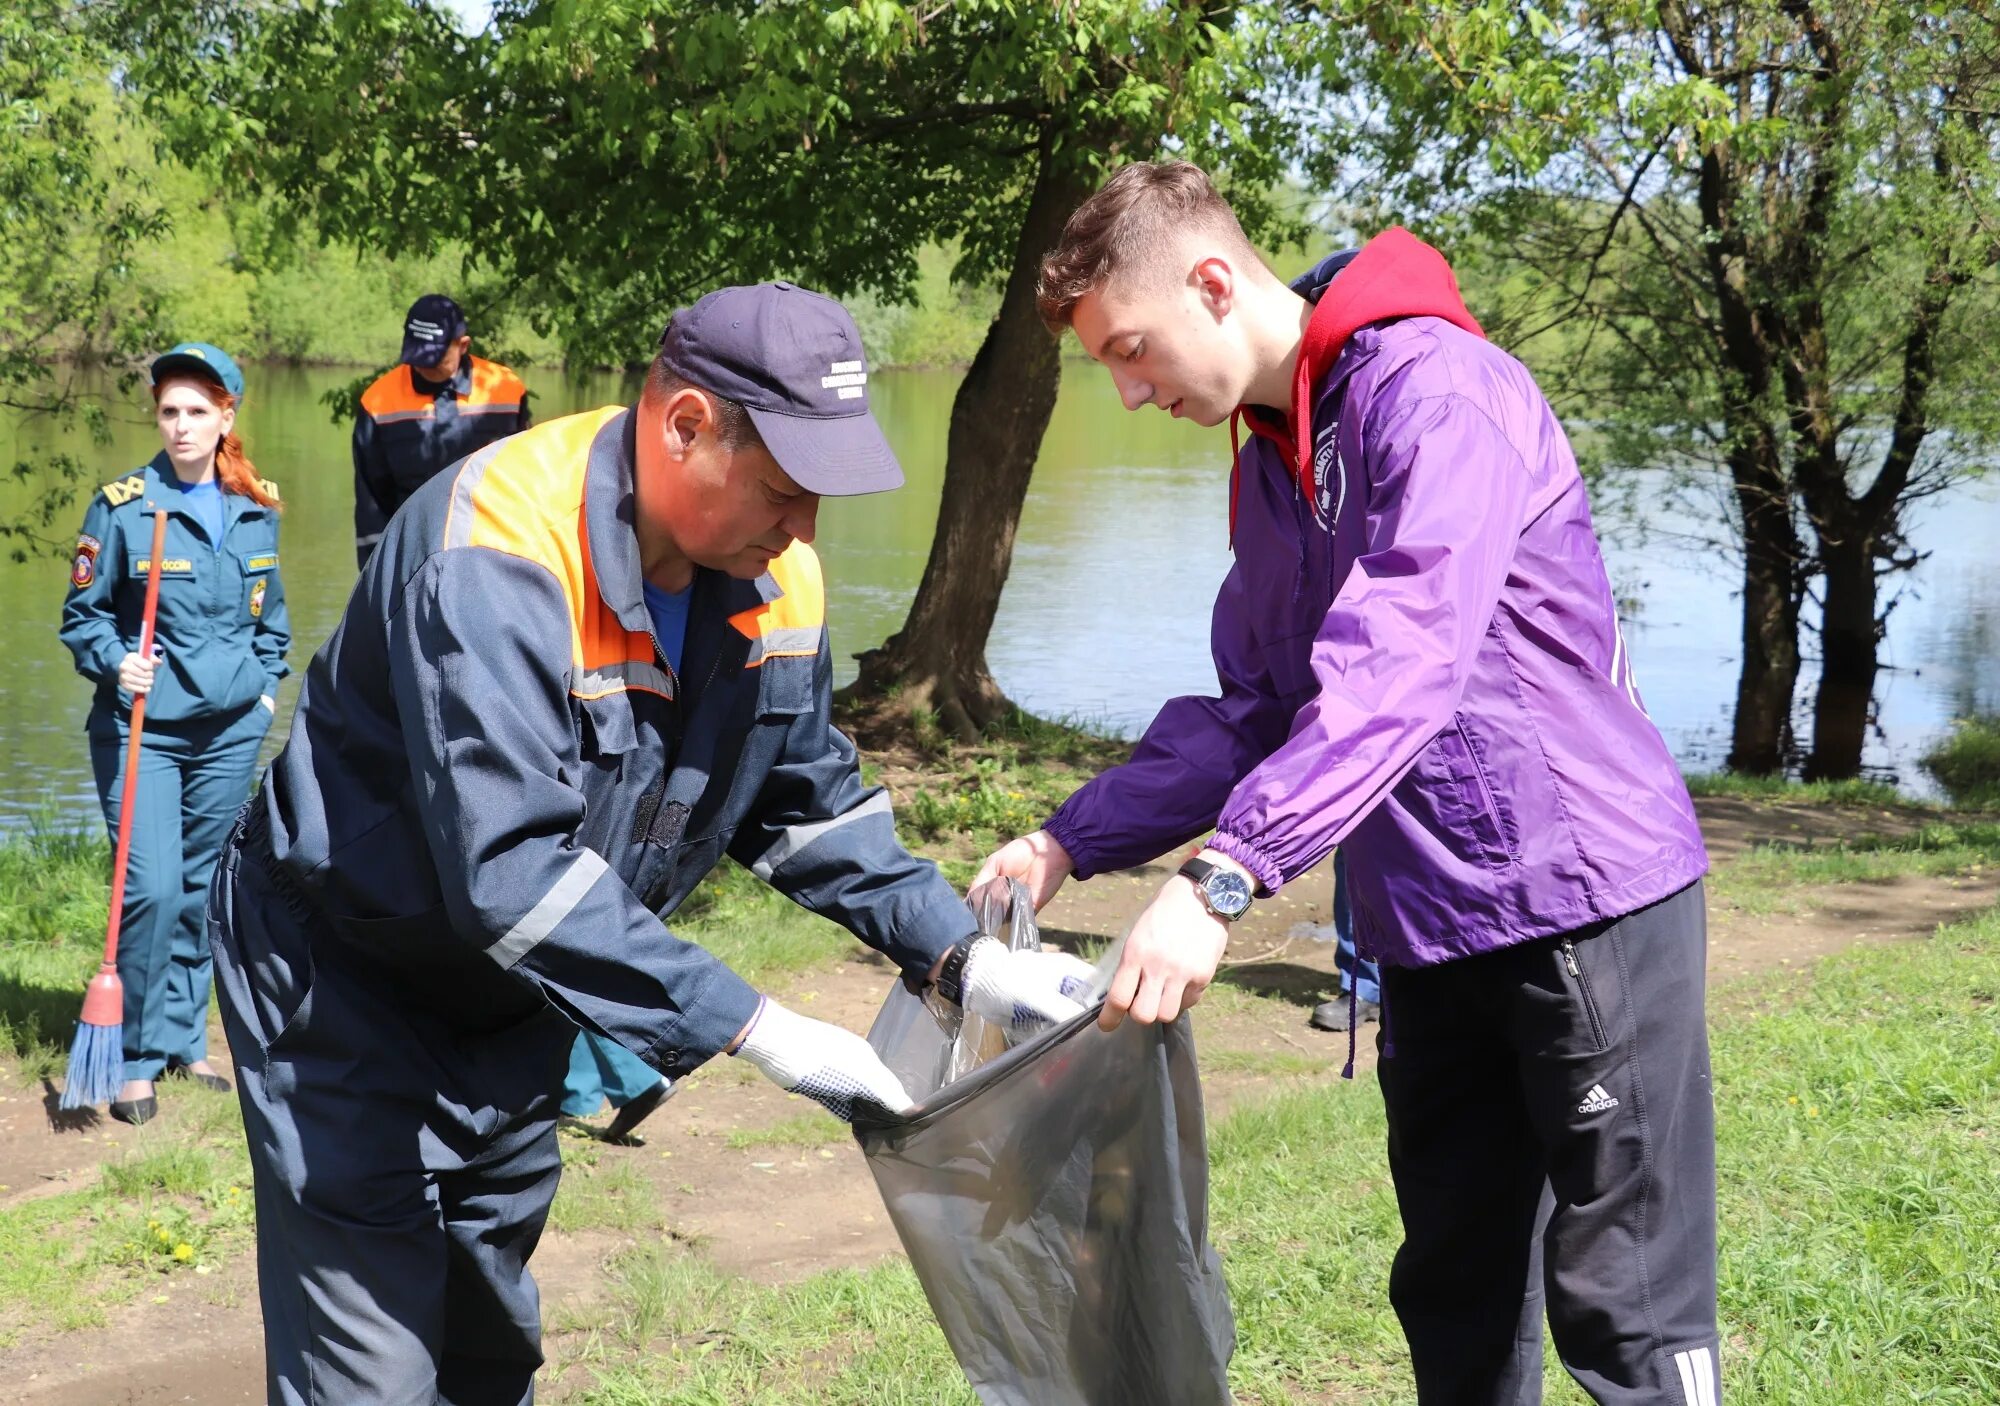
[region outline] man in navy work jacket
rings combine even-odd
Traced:
[[[973,918],[935,868],[899,847],[886,795],[861,785],[854,746],[830,724],[831,660],[819,563],[810,547],[819,497],[899,487],[902,473],[869,410],[861,337],[840,304],[783,283],[717,291],[671,320],[637,408],[606,407],[544,424],[473,455],[422,489],[389,525],[335,633],[309,668],[289,741],[233,835],[211,894],[212,933],[254,1165],[269,1392],[272,1403],[525,1403],[540,1359],[537,1295],[526,1268],[559,1179],[557,1092],[577,1028],[609,1036],[672,1079],[726,1050],[842,1117],[907,1109],[908,1097],[861,1037],[781,1008],[662,923],[724,854],[894,959],[913,984],[933,979],[986,1017],[1027,1026],[1076,1014],[1077,959],[973,940]]]
[[[440,293],[419,297],[407,314],[399,363],[363,391],[353,435],[356,552],[359,565],[365,566],[390,518],[420,487],[451,464],[490,443],[530,426],[526,386],[511,369],[470,354],[471,339],[464,314],[454,300]]]

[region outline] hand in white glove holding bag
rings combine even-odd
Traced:
[[[765,997],[731,1053],[747,1060],[780,1087],[815,1100],[843,1121],[852,1122],[857,1114],[873,1107],[903,1115],[913,1106],[907,1092],[865,1039],[841,1027],[805,1017]]]
[[[1014,950],[993,937],[974,939],[967,953],[958,982],[961,1007],[1003,1028],[1017,1038],[1079,1015],[1092,994],[1093,967],[1069,953]]]

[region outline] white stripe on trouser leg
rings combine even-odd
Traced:
[[[578,852],[574,860],[531,910],[503,937],[485,950],[503,969],[513,966],[567,917],[608,866],[595,851],[584,849]]]
[[[1701,1406],[1699,1391],[1695,1383],[1694,1371],[1690,1352],[1682,1351],[1674,1354],[1674,1359],[1680,1379],[1685,1406]]]
[[[1674,1357],[1686,1406],[1718,1406],[1714,1363],[1710,1350],[1704,1347],[1675,1353]]]

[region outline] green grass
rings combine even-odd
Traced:
[[[650,1181],[628,1160],[617,1160],[602,1166],[602,1145],[589,1135],[565,1128],[559,1135],[563,1172],[548,1224],[557,1231],[612,1230],[630,1232],[654,1228],[660,1224],[660,1212]]]
[[[160,1087],[161,1118],[125,1156],[106,1164],[90,1185],[0,1207],[0,1347],[13,1342],[27,1327],[63,1331],[106,1324],[109,1310],[145,1291],[163,1292],[180,1281],[199,1283],[212,1267],[250,1247],[254,1234],[248,1158],[236,1099],[171,1082]]]
[[[1819,963],[1807,979],[1775,975],[1760,983],[1775,1000],[1749,1002],[1714,1031],[1721,1195],[1724,1370],[1734,1398],[1788,1406],[1846,1406],[1895,1400],[1974,1406],[2000,1399],[2000,1269],[1991,1238],[2000,1220],[2000,916],[1989,916],[1919,944],[1856,951]],[[1408,1402],[1413,1388],[1385,1285],[1400,1228],[1384,1165],[1380,1100],[1367,1084],[1301,1088],[1240,1111],[1211,1130],[1212,1222],[1229,1278],[1240,1331],[1232,1383],[1242,1403]],[[589,1373],[575,1400],[595,1406],[675,1402],[971,1403],[906,1265],[824,1275],[784,1289],[753,1289],[722,1277],[685,1249],[651,1243],[619,1260],[615,1301],[584,1348],[565,1356]],[[1551,1366],[1550,1402],[1577,1404],[1585,1398]]]
[[[0,1056],[19,1060],[22,1077],[31,1084],[61,1071],[80,1009],[84,985],[101,956],[107,910],[109,857],[101,828],[64,828],[46,814],[0,846]]]
[[[1860,883],[1880,883],[1904,876],[1956,876],[1976,873],[1983,867],[2000,863],[2000,822],[1926,823],[1910,834],[1891,836],[1866,835],[1850,839],[1809,844],[1759,845],[1733,860],[1717,865],[1709,880],[1709,896],[1753,914],[1785,910],[1802,890]]]
[[[1104,737],[1075,722],[1040,720],[1017,710],[969,748],[949,743],[921,710],[913,715],[915,741],[936,768],[934,775],[915,788],[899,808],[897,818],[908,842],[942,862],[976,853],[981,857],[1007,840],[1037,829],[1076,789],[1100,771],[1129,755],[1130,744]]]
[[[1803,782],[1779,776],[1752,776],[1729,772],[1689,774],[1684,778],[1691,794],[1698,797],[1724,797],[1764,801],[1822,805],[1881,807],[1910,807],[1918,804],[1887,783],[1855,779],[1836,781]]]
[[[2000,807],[2000,715],[1984,714],[1957,721],[1948,736],[1924,755],[1919,764],[1947,791],[1955,805],[1971,808]]]
[[[705,947],[754,986],[763,986],[862,950],[857,940],[836,924],[796,906],[733,861],[725,860],[696,890],[669,924],[677,936]]]
[[[1329,1066],[1329,1058],[1288,1051],[1252,1051],[1208,1048],[1200,1054],[1200,1065],[1204,1072],[1281,1078],[1314,1076],[1324,1074]],[[1345,1042],[1341,1041],[1340,1048],[1344,1052]]]
[[[813,1112],[766,1127],[732,1129],[725,1138],[725,1145],[732,1149],[773,1147],[818,1148],[848,1141],[850,1135],[845,1125],[821,1112]]]

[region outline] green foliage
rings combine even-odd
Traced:
[[[2000,806],[2000,716],[1978,715],[1956,721],[1949,735],[1921,757],[1921,766],[1945,789],[1955,805],[1986,808]]]
[[[1586,468],[1668,467],[1688,509],[1716,521],[1714,544],[1745,562],[1746,684],[1780,701],[1796,680],[1800,624],[1814,579],[1823,577],[1824,657],[1811,772],[1838,777],[1856,773],[1882,618],[1881,579],[1921,559],[1907,535],[1906,505],[1992,463],[2000,435],[2000,366],[1985,350],[2000,291],[2000,43],[1988,7],[1970,3],[1804,5],[1785,0],[1730,0],[1702,7],[1624,0],[1508,5],[1478,0],[1399,8],[1342,0],[1326,30],[1321,81],[1340,99],[1309,167],[1380,219],[1407,217],[1476,252],[1474,305],[1491,334],[1530,362],[1561,408],[1591,421]],[[1735,741],[1742,760],[1761,769],[1778,755],[1783,706],[1765,704]]]
[[[0,413],[45,416],[105,443],[103,408],[80,395],[63,369],[49,362],[52,344],[82,358],[117,362],[157,342],[156,309],[148,296],[121,300],[134,252],[160,236],[170,223],[166,209],[147,191],[130,189],[125,170],[106,149],[104,111],[111,52],[93,7],[48,0],[19,0],[0,9],[0,224]],[[35,489],[26,508],[0,523],[0,534],[15,561],[65,540],[61,525],[85,468],[76,455],[62,454],[9,467],[12,478]]]
[[[967,831],[998,835],[1019,835],[1036,829],[1051,809],[1029,792],[1012,788],[998,763],[989,761],[976,764],[972,777],[948,789],[924,787],[914,793],[905,817],[922,838],[934,840],[953,833]]]
[[[1013,264],[1027,190],[1049,164],[1096,169],[1148,150],[1162,137],[1225,158],[1253,227],[1296,234],[1297,224],[1262,195],[1284,168],[1271,113],[1241,95],[1267,56],[1230,27],[1267,35],[1277,11],[1254,6],[1262,31],[1236,6],[1108,0],[1053,6],[982,0],[947,6],[888,1],[833,7],[643,0],[585,6],[502,0],[485,32],[468,37],[441,5],[383,0],[328,6],[249,7],[208,0],[188,6],[120,5],[134,83],[178,152],[231,186],[285,199],[283,218],[346,245],[422,255],[453,247],[504,277],[537,331],[557,336],[573,360],[625,365],[648,352],[662,313],[718,283],[788,274],[832,292],[910,303],[933,276],[918,258],[930,246],[954,250],[953,281],[977,298]],[[934,345],[942,329],[910,327],[917,344]]]

